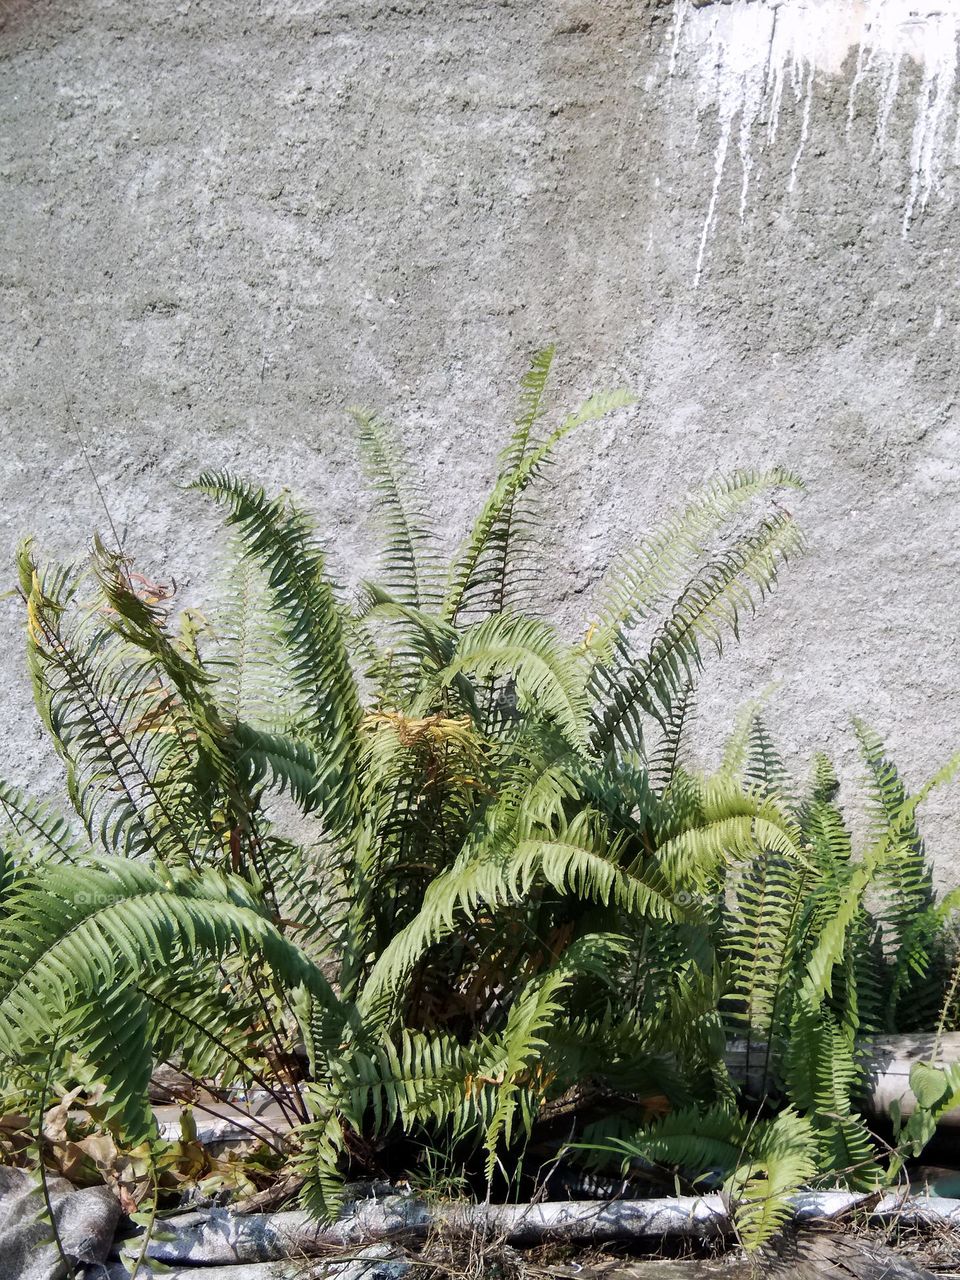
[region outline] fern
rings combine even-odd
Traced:
[[[634,1160],[682,1170],[685,1178],[697,1185],[707,1173],[723,1179],[723,1187],[732,1200],[734,1224],[743,1243],[754,1251],[775,1234],[792,1211],[789,1198],[807,1184],[815,1172],[814,1141],[810,1125],[794,1111],[786,1110],[773,1120],[751,1119],[721,1107],[704,1112],[680,1111],[643,1132],[599,1144],[599,1149],[621,1158],[625,1173]]]
[[[49,806],[35,800],[6,782],[0,781],[0,810],[9,828],[32,857],[45,857],[72,863],[85,851],[84,841],[79,840],[69,821]]]
[[[290,665],[274,612],[270,609],[266,575],[257,564],[244,557],[240,539],[230,538],[224,575],[227,585],[224,596],[203,627],[197,641],[205,649],[205,665],[215,677],[213,687],[225,720],[243,722],[267,732],[283,731],[286,727],[285,710],[276,697],[277,686],[287,682]]]
[[[786,487],[803,489],[799,478],[782,468],[766,472],[740,471],[717,479],[694,497],[683,512],[669,520],[660,530],[615,562],[605,581],[599,614],[590,627],[585,646],[598,663],[610,664],[627,635],[672,593],[681,592],[709,556],[710,541],[723,533],[741,510],[759,496]]]
[[[68,610],[80,582],[59,572],[45,574],[35,562],[28,543],[19,552],[20,577],[27,589],[28,651],[37,708],[66,767],[67,792],[89,835],[109,850],[139,856],[154,854],[190,861],[193,843],[188,831],[199,807],[196,789],[182,746],[188,730],[177,693],[159,679],[155,661],[115,632],[104,613],[94,607]]]
[[[0,1051],[15,1076],[25,1059],[42,1052],[52,1043],[74,1049],[113,1090],[109,1113],[122,1115],[125,1129],[135,1142],[148,1136],[152,1125],[145,1092],[154,1060],[148,1028],[150,999],[138,988],[152,973],[191,969],[202,954],[222,961],[232,947],[244,955],[256,951],[289,988],[304,987],[331,1005],[336,1001],[321,971],[278,934],[242,882],[213,872],[155,872],[130,859],[102,858],[84,867],[46,863],[20,877],[6,894],[0,962]]]
[[[596,717],[595,746],[599,752],[608,752],[616,746],[643,751],[643,713],[663,725],[669,721],[678,693],[701,669],[703,644],[707,643],[722,651],[725,633],[737,634],[742,611],[756,609],[756,598],[763,595],[775,582],[780,562],[799,551],[802,541],[792,518],[784,513],[767,517],[720,556],[706,564],[682,591],[670,615],[654,638],[645,657],[634,660],[622,640],[616,647],[617,663],[597,664],[594,685],[604,704]]]
[[[356,734],[361,714],[359,699],[344,640],[342,622],[331,585],[324,573],[324,558],[305,516],[284,500],[267,500],[262,490],[222,475],[205,474],[193,485],[229,509],[228,522],[238,530],[245,553],[265,569],[285,645],[291,656],[292,690],[300,705],[292,718],[294,730],[313,748],[323,768],[318,787],[323,796],[322,808],[332,831],[338,832],[357,823],[356,774]]]
[[[521,710],[530,709],[554,720],[571,746],[584,752],[588,749],[588,705],[582,670],[549,624],[517,615],[498,614],[464,631],[452,662],[439,674],[440,682],[449,684],[457,675],[468,672],[483,682],[509,674],[513,679]]]
[[[385,540],[380,566],[383,585],[400,603],[419,609],[434,605],[437,586],[438,559],[433,549],[434,536],[419,508],[423,503],[410,495],[411,486],[407,473],[407,467],[389,436],[387,428],[376,416],[361,409],[353,409],[352,414],[357,425],[368,478],[377,502],[377,515]]]
[[[494,489],[477,518],[470,534],[451,566],[448,588],[441,611],[441,618],[454,623],[463,611],[497,612],[507,603],[507,570],[511,560],[511,542],[515,532],[517,505],[531,484],[540,476],[560,441],[578,428],[632,403],[631,395],[620,391],[593,396],[538,443],[530,443],[531,430],[539,413],[537,408],[531,417],[529,401],[501,461],[501,470]],[[537,405],[549,367],[548,357],[542,356],[535,361],[526,388],[536,396]]]
[[[265,1088],[297,1128],[276,1144],[305,1176],[304,1204],[331,1215],[346,1177],[410,1168],[411,1152],[427,1146],[492,1196],[516,1187],[534,1160],[626,1160],[631,1174],[717,1183],[732,1199],[735,1227],[752,1249],[780,1228],[795,1190],[815,1180],[871,1187],[892,1174],[862,1115],[862,1035],[939,1003],[948,977],[950,902],[936,902],[917,812],[954,764],[913,795],[904,788],[879,741],[859,728],[874,819],[863,846],[852,838],[830,762],[817,758],[812,783],[799,799],[756,704],[744,712],[715,775],[697,773],[690,726],[707,653],[727,649],[803,542],[779,493],[800,483],[784,470],[742,471],[712,483],[609,571],[585,639],[575,644],[531,609],[531,567],[541,527],[535,500],[559,443],[574,430],[630,402],[622,391],[596,397],[552,426],[545,412],[552,351],[535,357],[494,485],[444,576],[423,501],[379,417],[354,414],[384,542],[380,574],[351,602],[332,579],[311,519],[293,501],[226,474],[206,473],[195,485],[224,511],[233,564],[219,609],[178,618],[170,592],[135,575],[128,561],[95,544],[89,572],[41,565],[28,545],[19,560],[37,708],[62,758],[77,825],[0,783],[0,1073],[5,1091],[36,1114],[44,1090],[105,1088],[107,1123],[130,1139],[153,1136],[146,1089],[154,1064],[173,1058],[206,1089]],[[918,1148],[957,1082],[919,1074],[921,1117],[903,1127],[904,1150]],[[746,1081],[725,1060],[729,1039],[746,1041]]]

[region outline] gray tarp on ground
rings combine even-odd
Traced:
[[[411,1264],[403,1258],[393,1256],[389,1245],[375,1244],[351,1252],[350,1256],[319,1261],[302,1258],[283,1261],[238,1263],[234,1265],[177,1268],[164,1273],[164,1280],[400,1280],[410,1269]],[[128,1280],[128,1273],[118,1261],[105,1268],[93,1268],[84,1276],[84,1280]],[[135,1280],[154,1280],[154,1272],[142,1268]]]
[[[63,1253],[57,1248],[46,1211],[43,1193],[30,1173],[22,1169],[0,1166],[0,1280],[60,1280],[67,1275],[71,1265],[79,1263],[102,1263],[107,1257],[118,1223],[120,1212],[118,1201],[105,1186],[77,1189],[60,1177],[50,1176],[47,1183],[57,1232]]]

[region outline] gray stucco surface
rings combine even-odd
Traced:
[[[586,617],[590,591],[607,560],[716,469],[780,461],[801,470],[811,488],[801,507],[812,548],[707,687],[702,704],[707,755],[739,702],[778,679],[769,717],[797,767],[823,743],[855,774],[847,716],[856,710],[882,731],[913,782],[960,745],[960,659],[956,622],[960,473],[956,370],[960,310],[955,157],[957,4],[870,0],[797,0],[694,6],[681,0],[235,0],[5,0],[0,31],[0,298],[1,562],[28,531],[50,552],[75,552],[105,520],[70,424],[79,427],[115,518],[143,570],[176,577],[188,598],[202,593],[214,558],[211,513],[177,486],[205,467],[226,467],[291,489],[315,510],[349,579],[369,568],[370,534],[361,521],[356,449],[342,405],[359,400],[384,410],[424,471],[438,522],[452,540],[491,473],[527,355],[548,339],[559,344],[558,402],[621,382],[642,392],[639,406],[571,442],[557,471],[548,579],[564,618]],[[3,603],[0,773],[48,789],[56,776],[29,711],[15,601]],[[945,878],[956,879],[955,791],[931,802],[928,827]]]

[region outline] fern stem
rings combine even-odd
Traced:
[[[58,633],[51,629],[44,616],[38,610],[36,616],[48,641],[52,644],[68,674],[85,693],[93,710],[98,712],[123,748],[124,753],[167,822],[167,829],[174,833],[190,864],[196,870],[200,869],[189,843],[185,841],[138,755],[86,674]],[[100,741],[144,834],[159,856],[155,836],[147,825],[137,797],[130,788],[124,771],[107,734],[98,726]]]
[[[182,1069],[167,1061],[165,1065],[169,1065],[183,1074],[197,1087],[202,1087],[213,1093],[217,1101],[229,1107],[239,1115],[249,1118],[249,1114],[236,1104],[222,1090],[196,1079]],[[290,1153],[286,1148],[272,1141],[259,1129],[255,1129],[239,1120],[234,1119],[233,1122],[237,1128],[249,1133],[255,1139],[263,1142],[279,1155],[285,1157]],[[175,1094],[170,1093],[169,1102],[200,1111],[216,1118],[223,1118],[221,1113],[195,1099],[187,1101],[177,1098]],[[282,1135],[275,1129],[265,1125],[263,1129],[269,1129],[282,1143]],[[289,1117],[285,1117],[289,1123]]]
[[[780,967],[771,1008],[762,1079],[762,1092],[765,1096],[770,1069],[777,1014],[779,1010],[779,1002],[785,986],[784,975],[788,965],[788,959],[792,954],[789,947],[789,940],[794,938],[794,929],[802,906],[805,878],[801,875],[798,879],[792,910],[784,936],[787,941],[780,958]]]
[[[143,1232],[140,1247],[129,1273],[133,1280],[137,1280],[141,1268],[145,1261],[148,1247],[152,1239],[155,1226],[158,1204],[158,1185],[156,1163],[151,1149],[150,1171],[153,1188],[153,1193],[150,1204],[150,1216]]]
[[[249,1063],[218,1038],[206,1027],[156,994],[137,986],[137,990],[146,998],[169,1012],[208,1039],[227,1056],[241,1067],[254,1082],[259,1084],[275,1101],[287,1121],[291,1122],[291,1116],[287,1113],[282,1095],[273,1089],[264,1077]],[[230,1102],[226,1096],[223,1101]]]
[[[48,1185],[47,1173],[43,1155],[43,1127],[48,1093],[59,1041],[59,1035],[55,1035],[51,1047],[39,1095],[38,1105],[37,1156],[38,1173],[47,1216],[57,1251],[62,1265],[65,1269],[67,1280],[72,1280],[76,1273],[75,1267],[70,1264],[67,1258],[57,1224]]]
[[[259,984],[254,981],[254,988],[258,1002],[266,1020],[273,1043],[278,1063],[282,1062],[284,1057],[283,1044],[277,1027]],[[306,1122],[309,1117],[304,1103],[298,1091],[294,1090],[292,1096],[296,1101],[292,1103],[294,1112],[302,1122]],[[283,998],[284,1004],[293,1016],[285,992]]]
[[[958,953],[941,1007],[937,1024],[932,1057],[935,1058],[939,1052],[946,1026],[948,1016],[957,994],[958,987],[960,987],[960,953]]]

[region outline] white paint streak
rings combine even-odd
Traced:
[[[798,139],[786,186],[791,193],[797,186],[800,166],[816,114],[814,91],[817,79],[840,74],[854,49],[856,60],[847,102],[847,135],[851,135],[861,100],[869,84],[876,103],[872,152],[883,157],[887,150],[889,127],[900,98],[905,62],[920,67],[920,86],[910,107],[913,122],[909,156],[909,189],[902,220],[903,235],[941,185],[947,165],[960,164],[960,114],[957,109],[958,43],[960,36],[960,0],[736,0],[693,10],[690,0],[676,0],[670,58],[671,76],[679,64],[693,65],[700,110],[715,110],[720,130],[714,156],[714,179],[701,237],[695,277],[699,280],[713,229],[735,121],[742,172],[739,207],[741,220],[746,216],[757,125],[765,125],[766,146],[775,144],[781,124],[783,92],[788,79],[801,106]]]
[[[713,186],[701,237],[696,267],[694,285],[698,285],[702,272],[706,250],[716,213],[718,198],[732,129],[733,113],[725,119],[721,119],[721,129],[715,156],[715,169]]]
[[[884,87],[880,102],[874,143],[871,154],[884,152],[886,148],[889,121],[899,92],[903,54],[899,53],[895,58],[889,72],[884,78]]]
[[[689,10],[691,0],[675,0],[675,6],[670,58],[668,75],[672,77],[675,70],[679,49],[680,39],[683,27],[684,20]]]
[[[806,89],[803,95],[803,107],[800,138],[797,150],[791,166],[788,184],[788,191],[792,193],[795,189],[800,162],[809,137],[813,90],[813,65],[808,69]]]
[[[952,38],[938,47],[929,62],[925,62],[921,94],[922,109],[918,111],[911,151],[911,178],[910,193],[901,231],[906,236],[918,202],[921,209],[925,208],[942,171],[943,137],[956,79],[957,65],[956,30]]]
[[[857,62],[854,77],[851,84],[848,100],[847,125],[846,133],[850,134],[855,116],[856,98],[857,92],[864,77],[865,71],[865,57],[866,49],[862,40],[858,45]]]

